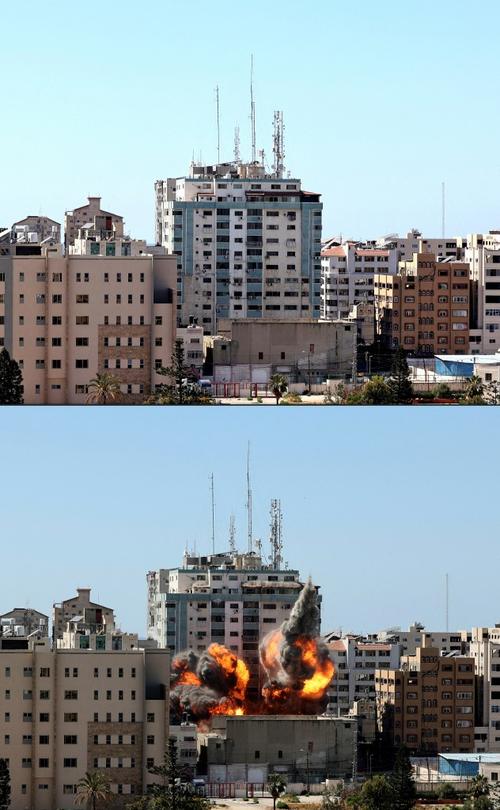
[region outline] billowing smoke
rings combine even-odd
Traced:
[[[206,721],[214,714],[242,714],[246,688],[249,678],[249,672],[244,662],[222,645],[213,643],[199,656],[192,650],[181,653],[174,658],[172,664],[172,676],[170,700],[171,709],[174,716],[180,718],[187,713],[194,722]]]
[[[316,590],[309,579],[301,592],[287,620],[283,622],[280,629],[271,632],[263,640],[260,646],[260,657],[262,666],[268,677],[262,691],[265,702],[277,710],[286,711],[314,712],[318,710],[318,703],[322,702],[328,686],[334,676],[334,667],[329,655],[328,649],[319,637],[320,627],[320,614]]]
[[[316,590],[309,580],[302,590],[287,620],[277,629],[268,634],[260,644],[260,661],[265,680],[260,699],[249,703],[246,696],[249,674],[247,664],[221,644],[212,644],[200,656],[190,650],[176,656],[172,661],[171,708],[173,718],[181,719],[186,713],[193,722],[204,724],[214,714],[314,713],[322,709],[324,696],[334,674],[334,667],[325,644],[319,639],[320,615]]]

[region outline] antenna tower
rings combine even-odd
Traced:
[[[217,161],[220,165],[220,104],[219,87],[217,84],[216,89],[216,107],[217,129]]]
[[[450,631],[449,630],[449,580],[448,573],[446,573],[445,578],[445,616],[446,632]]]
[[[445,211],[446,213],[445,204],[445,183],[443,180],[442,185],[442,238],[445,238]]]
[[[253,89],[253,53],[251,56],[251,64],[250,87],[250,105],[251,109],[250,113],[251,121],[251,132],[252,154],[252,163],[256,163],[256,124],[255,105]]]
[[[235,127],[234,138],[234,161],[237,165],[241,163],[240,144],[240,129],[238,125]]]
[[[274,176],[281,179],[284,175],[284,159],[285,155],[284,150],[284,132],[283,111],[274,111],[273,128],[273,135],[274,171]]]
[[[215,508],[214,485],[214,477],[212,472],[210,477],[211,489],[211,512],[212,534],[212,553],[215,554]]]
[[[247,455],[247,513],[248,527],[247,531],[248,539],[248,552],[251,553],[253,549],[253,541],[252,534],[253,536],[252,517],[252,493],[250,479],[250,442],[248,442]]]
[[[231,514],[229,520],[229,542],[230,552],[235,555],[236,552],[236,531],[235,518],[234,514]]]
[[[271,499],[270,515],[271,519],[270,526],[271,559],[272,569],[279,570],[283,562],[283,548],[282,525],[283,516],[281,509],[281,503],[279,499]]]

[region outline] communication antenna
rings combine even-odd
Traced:
[[[247,455],[247,516],[248,526],[247,530],[248,542],[248,552],[251,553],[253,549],[253,541],[252,534],[253,536],[252,517],[252,493],[250,479],[250,442],[248,442]]]
[[[212,553],[215,554],[215,508],[214,485],[214,477],[213,472],[210,477],[211,491],[211,511],[212,533]]]
[[[234,161],[237,165],[241,163],[240,144],[240,129],[238,125],[236,125],[234,135]]]
[[[253,53],[251,57],[250,91],[251,121],[251,133],[252,155],[252,163],[256,163],[256,126],[255,105],[253,89]]]
[[[216,107],[217,129],[217,161],[220,165],[220,104],[219,87],[217,84],[216,89]]]
[[[270,533],[271,555],[271,560],[272,568],[276,570],[280,570],[283,560],[283,548],[282,525],[283,516],[281,509],[281,500],[272,498],[270,510]]]
[[[273,128],[273,142],[274,164],[273,168],[275,177],[280,178],[284,177],[284,134],[283,111],[274,111]]]
[[[445,618],[446,632],[450,631],[449,630],[449,577],[447,572],[445,578]]]
[[[442,185],[442,237],[444,240],[445,236],[445,214],[446,210],[445,205],[445,183],[443,180]]]
[[[235,518],[234,514],[231,514],[229,520],[229,542],[230,552],[235,555],[236,552],[236,531]]]

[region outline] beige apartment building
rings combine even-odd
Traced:
[[[437,647],[429,646],[425,637],[414,656],[402,656],[400,669],[394,670],[378,669],[375,674],[378,728],[390,744],[397,746],[403,744],[414,754],[434,755],[438,752],[474,752],[475,696],[475,671],[473,658],[452,654],[441,655]]]
[[[416,253],[411,261],[401,261],[397,275],[376,274],[374,278],[374,291],[377,331],[383,342],[389,349],[399,345],[409,353],[421,356],[439,354],[467,354],[469,345],[469,316],[470,296],[469,263],[455,261],[451,259],[437,260],[434,254]]]
[[[76,596],[65,600],[60,603],[54,603],[53,608],[52,620],[53,628],[53,638],[54,642],[63,638],[63,634],[68,622],[76,617],[84,615],[85,610],[93,610],[96,618],[96,623],[106,627],[108,631],[113,630],[115,625],[114,613],[113,609],[90,600],[91,589],[78,587]]]
[[[176,279],[175,258],[150,251],[137,255],[86,255],[62,255],[60,245],[12,245],[0,259],[0,346],[4,345],[21,367],[24,386],[24,401],[28,404],[84,404],[87,399],[89,381],[99,373],[108,372],[119,380],[123,404],[141,402],[165,379],[157,374],[157,369],[169,364],[175,335]]]
[[[116,237],[123,237],[124,233],[124,221],[122,216],[107,211],[101,208],[101,197],[95,196],[89,196],[87,204],[66,212],[64,224],[65,232],[65,242],[66,254],[70,246],[74,245],[79,230],[98,217],[105,221],[107,230],[113,232]]]
[[[70,810],[75,807],[77,784],[87,771],[101,770],[110,782],[112,794],[108,807],[121,808],[143,792],[154,779],[148,772],[148,768],[161,762],[168,738],[169,720],[169,653],[163,650],[139,649],[130,642],[131,637],[116,632],[97,635],[82,625],[68,629],[67,639],[74,639],[66,648],[51,649],[49,639],[26,639],[26,648],[16,650],[0,649],[0,714],[2,729],[0,736],[0,756],[8,761],[12,787],[11,810]],[[121,650],[116,648],[116,638],[122,638]],[[101,639],[101,647],[96,648],[96,638]]]

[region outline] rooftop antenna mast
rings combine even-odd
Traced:
[[[235,555],[236,552],[236,531],[235,518],[234,514],[231,514],[229,520],[229,542],[230,552]]]
[[[217,163],[220,164],[220,104],[219,87],[217,84],[216,89],[216,107],[217,129]]]
[[[445,183],[443,180],[442,185],[442,237],[444,240],[445,236],[445,215],[446,211],[445,204]]]
[[[281,501],[278,499],[271,499],[270,515],[271,519],[270,528],[271,558],[272,569],[279,570],[283,562],[283,549],[282,526],[283,515],[281,509]]]
[[[253,53],[251,56],[251,65],[250,88],[251,114],[251,132],[252,154],[252,163],[256,163],[256,126],[255,105],[253,89]]]
[[[274,111],[273,128],[273,142],[274,164],[274,175],[278,178],[282,178],[284,175],[284,132],[283,111]]]
[[[248,526],[247,530],[248,540],[248,553],[253,552],[253,537],[252,514],[252,493],[250,479],[250,442],[248,442],[247,455],[247,514]]]
[[[235,127],[234,138],[234,162],[239,165],[241,163],[240,144],[240,129],[238,125]]]
[[[214,485],[214,477],[213,472],[210,477],[211,491],[211,512],[212,534],[212,553],[215,554],[215,508]]]
[[[447,572],[445,578],[445,616],[446,632],[450,631],[449,630],[449,577]]]

